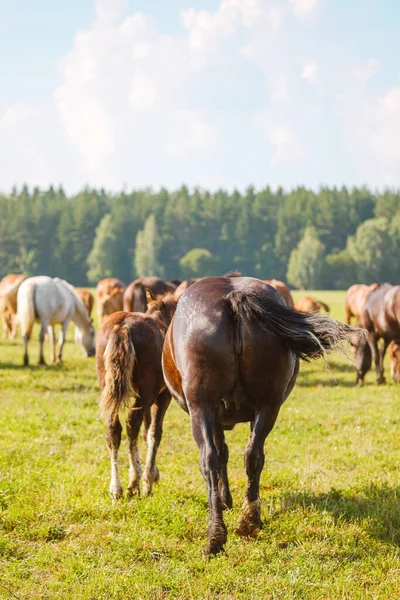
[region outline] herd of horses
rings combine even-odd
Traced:
[[[391,372],[397,381],[400,377],[400,285],[351,286],[346,295],[346,323],[342,323],[319,311],[329,312],[329,307],[311,296],[295,304],[286,285],[276,280],[263,281],[233,272],[221,277],[167,281],[154,277],[140,278],[127,285],[115,278],[103,279],[97,286],[96,293],[99,327],[95,348],[95,334],[91,317],[95,299],[88,290],[77,290],[67,282],[58,278],[9,275],[0,282],[0,298],[5,336],[14,337],[18,323],[24,343],[24,365],[29,364],[28,345],[34,322],[40,323],[40,364],[44,364],[43,344],[47,333],[53,348],[53,360],[60,363],[67,328],[71,320],[75,325],[75,339],[87,356],[96,355],[98,381],[101,393],[100,406],[106,425],[106,438],[111,464],[110,494],[115,501],[123,495],[119,471],[118,456],[122,435],[121,412],[125,408],[129,453],[128,493],[135,494],[149,494],[159,477],[156,458],[162,435],[163,421],[172,397],[189,414],[193,436],[200,453],[200,468],[208,489],[209,514],[207,555],[218,554],[228,539],[222,511],[232,507],[227,471],[229,453],[223,432],[242,422],[250,422],[250,439],[245,450],[245,466],[248,484],[236,533],[255,538],[261,526],[259,483],[264,463],[264,442],[273,427],[282,405],[293,389],[299,370],[299,361],[319,358],[346,341],[354,345],[357,368],[357,383],[361,385],[373,359],[376,367],[378,383],[384,383],[383,361],[387,347],[391,345]],[[147,447],[147,456],[143,474],[138,450],[138,438],[143,423]],[[60,348],[56,356],[54,326],[61,323]],[[349,325],[353,317],[356,326]]]

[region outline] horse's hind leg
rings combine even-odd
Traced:
[[[40,336],[39,337],[40,346],[39,361],[39,365],[43,366],[47,365],[46,364],[44,356],[44,347],[45,335],[48,328],[48,324],[43,322],[41,324]]]
[[[193,435],[200,451],[200,468],[208,489],[209,513],[209,522],[207,530],[208,538],[209,542],[205,549],[205,555],[216,554],[222,550],[227,538],[227,531],[223,519],[223,509],[219,489],[219,483],[221,471],[221,463],[214,442],[215,421],[216,421],[215,409],[216,403],[214,405],[206,404],[205,407],[197,397],[195,401],[190,401],[190,397],[186,394],[187,403],[190,408],[191,423]]]
[[[159,480],[159,472],[156,463],[156,457],[162,436],[162,427],[165,414],[171,401],[171,396],[168,390],[164,390],[158,397],[152,407],[151,416],[151,421],[147,435],[147,443],[148,447],[146,463],[143,478],[143,491],[145,495],[151,494],[153,484]]]
[[[49,325],[47,331],[48,331],[49,341],[50,345],[52,349],[53,360],[53,364],[57,362],[56,351],[56,339],[54,327],[55,326]]]
[[[116,500],[121,497],[123,492],[120,480],[118,461],[118,455],[121,439],[122,427],[118,417],[110,417],[107,423],[106,436],[107,445],[109,449],[111,462],[111,472],[110,493],[113,499]]]
[[[223,509],[232,509],[232,497],[230,491],[227,470],[227,465],[229,457],[229,451],[225,439],[223,428],[220,422],[216,422],[216,425],[214,433],[214,442],[219,456],[220,462],[219,492]]]
[[[129,476],[128,491],[131,495],[140,494],[140,480],[142,475],[142,471],[138,447],[138,438],[140,429],[143,419],[144,409],[136,403],[136,406],[128,412],[127,421],[127,429],[129,448],[128,452],[129,466]],[[141,402],[144,398],[140,398]]]
[[[23,361],[24,366],[29,366],[28,344],[30,337],[30,332],[27,332],[23,334],[24,352],[24,363]]]
[[[264,443],[267,436],[273,427],[279,411],[280,403],[275,403],[266,407],[259,411],[256,417],[249,442],[245,450],[245,465],[248,482],[248,486],[244,502],[242,508],[242,514],[236,531],[239,535],[246,536],[255,537],[262,526],[260,501],[259,492],[259,483],[261,474],[264,464]]]

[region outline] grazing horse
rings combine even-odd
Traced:
[[[391,341],[400,341],[400,286],[394,286],[386,283],[381,285],[369,293],[361,310],[360,319],[360,323],[368,332],[368,339],[363,341],[357,345],[356,352],[357,380],[357,385],[363,385],[365,376],[371,365],[371,359],[375,364],[378,384],[382,384],[386,382],[384,375],[384,367],[383,363],[386,351]],[[378,343],[381,338],[383,341],[383,346],[379,348]]]
[[[8,274],[0,282],[0,310],[2,314],[2,318],[3,334],[4,338],[15,339],[17,327],[17,294],[19,286],[25,278],[25,276],[21,274]],[[8,298],[3,297],[6,293]]]
[[[294,304],[290,291],[287,285],[283,282],[279,280],[274,279],[270,280],[262,280],[267,284],[274,288],[280,293],[288,307],[293,308]]]
[[[297,311],[304,312],[319,312],[323,310],[326,312],[330,312],[329,306],[313,297],[307,296],[296,302],[295,301],[294,307]]]
[[[95,332],[91,321],[82,302],[75,293],[75,288],[67,282],[61,279],[44,276],[27,278],[18,289],[18,314],[24,345],[24,366],[29,365],[28,344],[34,323],[38,322],[41,326],[40,337],[40,350],[39,365],[45,365],[43,349],[46,330],[48,331],[50,343],[53,347],[53,362],[61,362],[67,328],[71,320],[75,323],[75,340],[87,356],[95,356]],[[62,324],[59,341],[59,354],[56,358],[56,344],[54,330],[54,324]]]
[[[106,278],[97,283],[96,290],[98,320],[99,326],[105,317],[123,309],[123,297],[126,286],[122,281],[116,278]]]
[[[93,309],[94,303],[94,298],[90,291],[86,289],[81,289],[77,288],[75,291],[76,295],[80,298],[86,309],[89,317],[91,318],[91,314]]]
[[[144,494],[150,494],[154,482],[158,481],[159,475],[156,465],[156,453],[161,440],[163,419],[171,399],[163,378],[161,363],[162,350],[165,334],[175,310],[177,301],[171,293],[158,300],[147,289],[148,314],[137,313],[117,312],[105,319],[100,329],[97,344],[97,370],[101,395],[100,406],[106,421],[106,437],[111,459],[111,474],[110,493],[114,500],[122,496],[122,488],[120,480],[118,464],[118,452],[121,440],[122,427],[119,418],[119,411],[127,407],[127,432],[129,440],[129,474],[128,493],[133,494],[140,492],[141,467],[138,449],[138,438],[141,425],[144,419],[148,447],[147,458],[144,473]]]
[[[237,533],[246,536],[256,536],[261,524],[259,481],[264,462],[264,441],[273,427],[281,406],[293,389],[299,370],[299,357],[306,360],[320,357],[348,338],[354,329],[327,316],[314,313],[304,314],[287,307],[279,293],[272,287],[257,279],[244,277],[215,277],[202,279],[187,290],[181,298],[166,336],[163,353],[163,369],[165,381],[172,395],[190,416],[193,435],[200,451],[200,468],[207,485],[209,506],[208,544],[205,550],[206,554],[215,554],[222,550],[227,538],[227,532],[222,515],[223,509],[232,506],[227,474],[228,450],[224,437],[224,429],[231,429],[239,422],[251,422],[251,436],[245,451],[245,466],[248,479],[248,485]]]
[[[176,287],[172,284],[157,277],[153,276],[151,277],[144,277],[135,280],[126,288],[123,299],[123,310],[126,312],[138,312],[145,313],[147,309],[147,302],[146,289],[149,289],[154,296],[161,296],[169,292],[174,292]]]
[[[353,285],[347,290],[345,298],[345,322],[350,325],[352,317],[354,317],[356,326],[359,326],[360,320],[360,315],[365,302],[369,294],[379,286],[375,283],[368,286],[364,284],[357,284]]]

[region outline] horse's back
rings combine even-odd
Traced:
[[[23,320],[34,320],[51,324],[61,323],[72,316],[74,308],[74,302],[71,291],[61,279],[56,279],[46,276],[37,276],[25,280],[21,285],[18,294],[18,313]]]
[[[180,299],[172,325],[171,335],[173,339],[174,357],[178,370],[185,373],[188,381],[194,378],[223,396],[230,396],[239,384],[247,389],[247,393],[253,393],[255,387],[259,386],[261,380],[267,380],[269,369],[287,370],[289,364],[295,365],[295,358],[287,349],[284,343],[271,334],[249,315],[245,322],[233,310],[230,298],[236,292],[243,294],[267,294],[270,299],[280,305],[284,304],[282,297],[273,287],[257,279],[241,277],[233,278],[211,278],[203,279],[190,287]],[[287,385],[283,380],[282,385]]]
[[[97,338],[97,359],[98,369],[102,370],[103,358],[108,343],[112,335],[120,336],[122,327],[127,329],[129,338],[133,346],[135,353],[135,365],[134,373],[135,383],[139,388],[142,386],[159,388],[163,378],[161,363],[163,340],[160,330],[155,321],[149,316],[142,313],[132,313],[124,311],[118,311],[106,317],[101,326]]]
[[[374,331],[379,336],[393,338],[397,337],[400,333],[400,286],[394,286],[386,283],[377,287],[368,294],[361,311],[361,325],[369,331]]]

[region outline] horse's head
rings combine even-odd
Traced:
[[[147,310],[146,313],[153,316],[163,323],[166,328],[169,326],[175,312],[178,300],[174,294],[170,292],[162,296],[155,296],[147,287],[146,289]]]
[[[398,340],[396,341],[392,341],[389,346],[389,350],[390,370],[392,379],[396,382],[400,382],[400,341]]]
[[[91,318],[87,326],[83,328],[75,327],[75,339],[76,343],[80,346],[84,354],[89,357],[95,356],[95,332]]]

